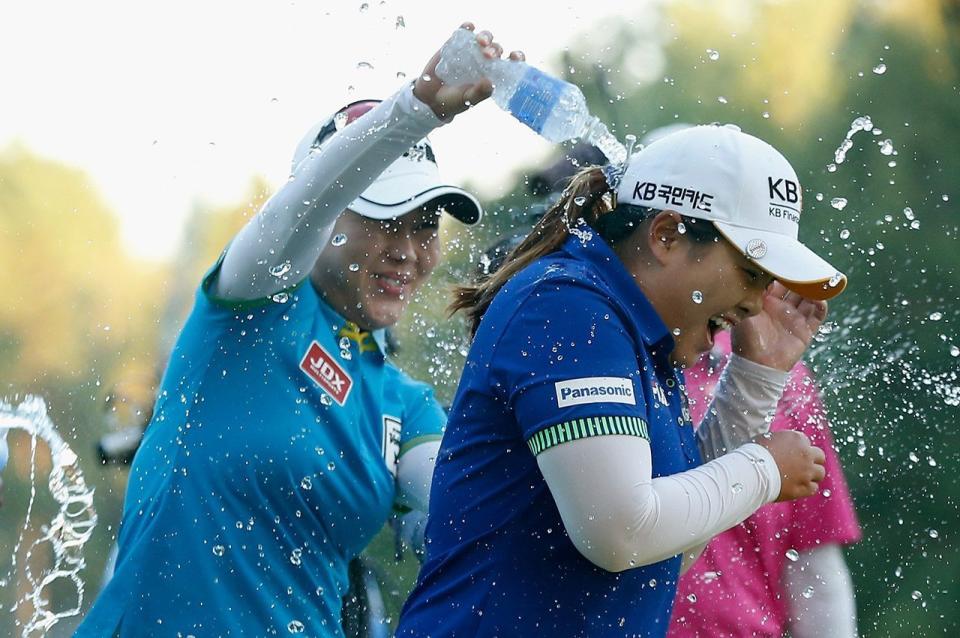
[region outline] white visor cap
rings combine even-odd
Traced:
[[[797,239],[802,208],[802,193],[796,173],[784,157],[766,142],[744,133],[734,125],[701,125],[674,132],[658,139],[632,156],[618,188],[617,202],[662,210],[673,210],[685,216],[712,221],[723,236],[745,255],[791,290],[807,298],[825,300],[842,292],[848,282],[844,275]]]
[[[431,205],[443,210],[466,225],[473,225],[481,220],[483,208],[475,197],[461,188],[447,183],[441,178],[434,154],[428,139],[424,138],[386,168],[368,188],[347,207],[363,216],[379,220],[396,218],[426,205]],[[333,118],[315,125],[300,141],[295,151],[292,161],[293,170],[315,149],[330,141],[336,129]]]

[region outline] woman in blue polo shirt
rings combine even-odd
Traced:
[[[441,209],[466,223],[476,223],[482,211],[473,196],[441,181],[427,133],[491,94],[489,81],[450,87],[433,78],[436,55],[418,79],[384,102],[355,102],[309,133],[297,149],[291,179],[240,232],[202,282],[193,311],[171,355],[152,419],[132,468],[120,534],[116,573],[79,629],[78,636],[255,636],[296,634],[340,636],[340,600],[347,587],[347,564],[384,524],[395,502],[423,510],[445,417],[428,386],[413,381],[385,359],[384,329],[395,323],[439,260],[438,227]],[[487,31],[476,36],[487,57],[503,52]]]
[[[826,315],[825,299],[843,290],[845,278],[796,240],[800,205],[798,179],[787,161],[769,145],[732,127],[703,126],[669,136],[632,156],[627,166],[589,169],[576,176],[561,198],[493,276],[479,285],[461,289],[453,308],[467,312],[475,335],[448,423],[434,477],[427,530],[427,559],[401,617],[398,636],[453,638],[505,636],[605,637],[665,635],[678,575],[713,535],[734,525],[766,502],[810,495],[823,475],[823,453],[795,431],[766,435],[766,415],[775,406],[787,374]],[[682,368],[710,348],[716,331],[732,327],[737,356],[722,383],[707,421],[695,435],[684,400]]]

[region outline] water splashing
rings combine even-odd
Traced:
[[[852,148],[853,144],[852,137],[860,131],[869,131],[873,130],[873,122],[869,116],[861,116],[854,119],[844,139],[836,150],[834,158],[834,163],[838,165],[844,162],[848,151]]]
[[[31,590],[16,601],[12,611],[16,612],[21,605],[29,604],[32,609],[30,619],[23,624],[22,637],[44,635],[62,619],[78,615],[83,603],[84,584],[78,573],[86,566],[82,548],[90,538],[97,522],[97,516],[93,506],[93,489],[86,486],[76,455],[62,439],[47,414],[47,408],[43,398],[28,395],[17,407],[0,399],[0,429],[22,429],[31,436],[31,454],[35,462],[36,442],[38,437],[46,442],[50,451],[52,466],[47,486],[60,509],[51,521],[41,528],[43,533],[27,548],[24,573]],[[49,608],[49,595],[44,592],[60,579],[71,581],[76,590],[77,599],[75,607],[55,612]],[[31,463],[31,493],[23,527],[12,553],[12,565],[4,581],[16,574],[17,555],[27,529],[36,495],[35,478],[36,462]],[[49,543],[53,556],[53,565],[38,574],[34,573],[29,559],[40,546]]]

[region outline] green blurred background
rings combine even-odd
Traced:
[[[831,307],[831,323],[809,354],[831,412],[839,450],[865,533],[863,541],[846,551],[856,588],[861,633],[866,636],[960,635],[960,563],[957,552],[959,483],[957,479],[960,351],[958,299],[960,208],[960,3],[955,0],[784,0],[776,2],[667,2],[654,14],[620,16],[579,35],[557,55],[551,70],[582,86],[591,108],[621,137],[677,122],[732,122],[774,144],[792,160],[804,187],[803,239],[849,274],[851,286]],[[265,180],[251,176],[248,198],[232,206],[195,208],[179,254],[168,263],[143,262],[123,251],[118,221],[81,170],[44,159],[19,143],[0,150],[0,396],[11,400],[31,392],[45,397],[62,434],[79,455],[86,480],[95,487],[100,524],[85,551],[86,609],[96,590],[121,510],[126,470],[98,464],[94,443],[110,430],[104,401],[111,387],[147,384],[156,374],[185,314],[198,279],[229,239],[270,193]],[[525,185],[538,166],[517,172],[514,186],[502,199],[486,202],[488,217],[482,227],[468,231],[451,224],[443,227],[447,259],[397,332],[402,348],[398,360],[409,373],[436,384],[441,401],[452,398],[467,342],[462,323],[444,319],[451,284],[470,278],[479,251],[518,224],[533,201]],[[0,635],[20,634],[15,623],[29,616],[29,604],[10,610],[25,592],[22,568],[26,561],[37,571],[51,561],[48,552],[23,553],[54,513],[44,482],[51,463],[43,448],[36,455],[37,476],[32,483],[30,438],[13,431],[0,511],[0,575],[9,575],[0,589]],[[415,560],[394,563],[392,540],[383,533],[369,550],[385,582],[384,592],[394,613],[416,574]],[[856,132],[844,163],[828,168],[856,117],[869,116],[873,130]],[[48,591],[55,608],[71,605],[71,588],[55,586]],[[38,494],[29,523],[23,521],[33,487]],[[15,574],[10,572],[14,544],[23,536]],[[65,621],[49,633],[65,635],[73,625]]]

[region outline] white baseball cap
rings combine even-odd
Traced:
[[[617,202],[662,210],[673,210],[685,216],[712,221],[721,234],[750,259],[789,289],[807,298],[824,300],[834,297],[846,287],[847,278],[797,239],[802,206],[802,193],[796,173],[784,157],[769,144],[729,124],[695,126],[663,136],[630,157],[617,191]]]
[[[483,211],[481,205],[474,196],[460,188],[446,183],[440,176],[434,153],[428,139],[424,138],[386,168],[370,186],[347,207],[352,211],[369,218],[381,220],[399,217],[429,203],[434,204],[460,221],[469,225],[475,224],[481,219]],[[329,119],[318,124],[308,131],[296,148],[292,162],[293,169],[313,150],[319,147],[337,131],[358,118],[379,104],[379,100],[362,100],[346,106]]]

